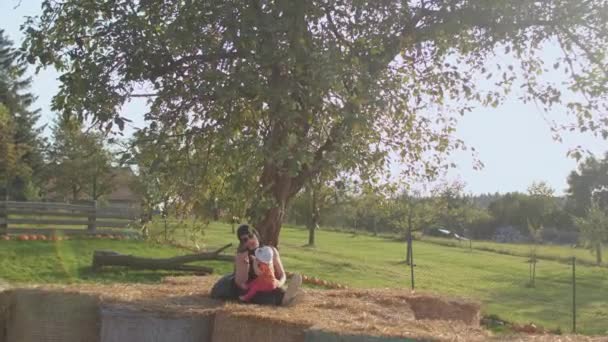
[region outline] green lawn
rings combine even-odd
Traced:
[[[417,240],[414,245],[415,271],[415,284],[417,290],[469,297],[483,302],[485,314],[496,314],[503,319],[522,323],[533,322],[549,328],[570,331],[572,324],[572,268],[567,264],[544,260],[537,262],[536,288],[527,287],[529,269],[528,258],[476,250],[470,251],[466,248],[454,248]],[[317,248],[304,247],[307,242],[307,230],[287,226],[283,229],[280,243],[282,258],[288,270],[345,284],[352,287],[410,287],[410,268],[404,263],[405,243],[390,239],[321,230],[317,232]],[[608,268],[579,265],[577,269],[577,327],[579,332],[594,334],[608,334]],[[212,223],[206,231],[202,241],[208,246],[218,246],[236,240],[229,225]],[[566,256],[573,250],[577,256],[586,257],[587,250],[575,250],[565,247],[544,248],[543,252]],[[525,246],[497,244],[503,248],[525,249]]]
[[[468,241],[462,241],[452,239],[424,236],[421,240],[447,246],[469,249],[471,247],[474,249],[489,251],[493,251],[504,254],[510,254],[518,256],[529,256],[533,246],[529,244],[508,244],[489,241],[472,241],[470,246]],[[560,245],[538,245],[536,251],[538,258],[569,260],[574,256],[578,261],[594,265],[596,264],[596,257],[590,251],[586,249]],[[608,265],[604,259],[603,266]]]
[[[186,253],[182,250],[172,247],[150,244],[140,241],[126,240],[88,239],[82,240],[76,239],[64,241],[0,241],[0,279],[16,283],[64,283],[97,282],[103,283],[116,282],[156,282],[165,276],[178,273],[160,271],[138,271],[116,268],[95,273],[90,270],[93,250],[108,250],[145,257],[169,257]],[[207,262],[203,264],[214,267],[219,272],[227,272],[231,267],[222,262]]]
[[[417,240],[414,245],[416,290],[469,297],[483,302],[485,314],[495,314],[506,320],[524,323],[533,322],[552,329],[570,330],[572,315],[571,266],[553,261],[542,260],[537,264],[537,288],[527,288],[528,272],[527,258],[464,248],[454,248]],[[282,258],[288,270],[356,287],[410,287],[410,268],[404,264],[405,244],[396,240],[320,230],[317,234],[317,248],[305,247],[307,231],[294,227],[285,227],[282,233],[280,247]],[[150,257],[165,257],[185,253],[175,248],[136,241],[94,240],[70,240],[60,242],[38,241],[0,241],[0,278],[16,282],[154,282],[171,273],[161,272],[131,271],[118,269],[104,271],[96,274],[89,270],[93,250],[102,249]],[[577,266],[578,332],[592,334],[608,334],[608,267]],[[236,240],[229,225],[212,223],[199,238],[198,245],[211,249]],[[224,262],[205,263],[214,267],[218,273],[230,272],[232,265]],[[187,232],[177,229],[172,233],[183,243],[188,243]],[[159,223],[153,231],[157,233],[163,225]]]

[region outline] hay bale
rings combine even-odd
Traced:
[[[468,325],[475,326],[479,326],[480,318],[480,304],[461,300],[448,299],[436,296],[420,295],[416,295],[405,298],[414,313],[415,318],[418,320],[428,319],[429,320],[437,320],[460,321]]]
[[[213,329],[213,313],[209,312],[180,314],[164,312],[150,312],[122,306],[101,306],[101,342],[121,342],[125,341],[136,342],[159,342],[163,341],[182,342],[210,342]]]
[[[394,337],[382,337],[363,335],[340,334],[335,332],[331,332],[325,331],[318,329],[313,329],[307,330],[305,338],[305,342],[406,342],[427,341],[427,339],[400,338]]]
[[[7,341],[32,342],[94,342],[99,341],[99,326],[98,297],[74,293],[34,289],[18,289],[12,291],[12,311],[9,318],[7,328]]]
[[[9,291],[0,292],[0,342],[8,342],[7,333],[7,328],[8,320],[10,315],[11,307],[11,295]]]
[[[212,341],[217,342],[223,341],[238,342],[267,342],[271,341],[290,342],[305,342],[305,331],[310,326],[280,321],[275,321],[259,317],[233,313],[223,311],[216,314],[214,325]]]

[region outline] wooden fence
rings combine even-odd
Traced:
[[[112,228],[126,228],[140,216],[138,211],[127,207],[105,206],[98,206],[96,201],[83,204],[74,204],[43,202],[24,202],[0,201],[0,234],[47,234],[56,231],[65,234],[93,234],[116,233]]]

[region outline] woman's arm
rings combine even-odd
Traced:
[[[246,291],[248,287],[247,284],[249,274],[249,270],[250,264],[249,255],[247,251],[241,253],[237,253],[235,257],[235,282],[238,287]]]
[[[286,273],[282,264],[278,250],[276,248],[272,247],[274,254],[273,258],[273,262],[275,274],[275,278],[276,278],[278,282],[277,287],[280,287],[284,285],[286,281]]]

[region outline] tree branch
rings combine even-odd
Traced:
[[[567,29],[565,27],[559,26],[560,31],[566,35],[570,40],[584,52],[589,61],[597,65],[602,71],[607,78],[608,76],[608,69],[607,71],[603,62],[597,58],[597,56],[589,48],[589,47],[582,43],[578,37],[572,33]]]
[[[148,94],[130,94],[129,97],[139,98],[156,97],[160,95],[157,93],[152,93]]]
[[[333,20],[330,10],[327,6],[324,6],[325,14],[330,29],[334,35],[336,39],[340,40],[342,42],[350,47],[351,46],[350,42],[345,39],[340,33],[337,28]]]

